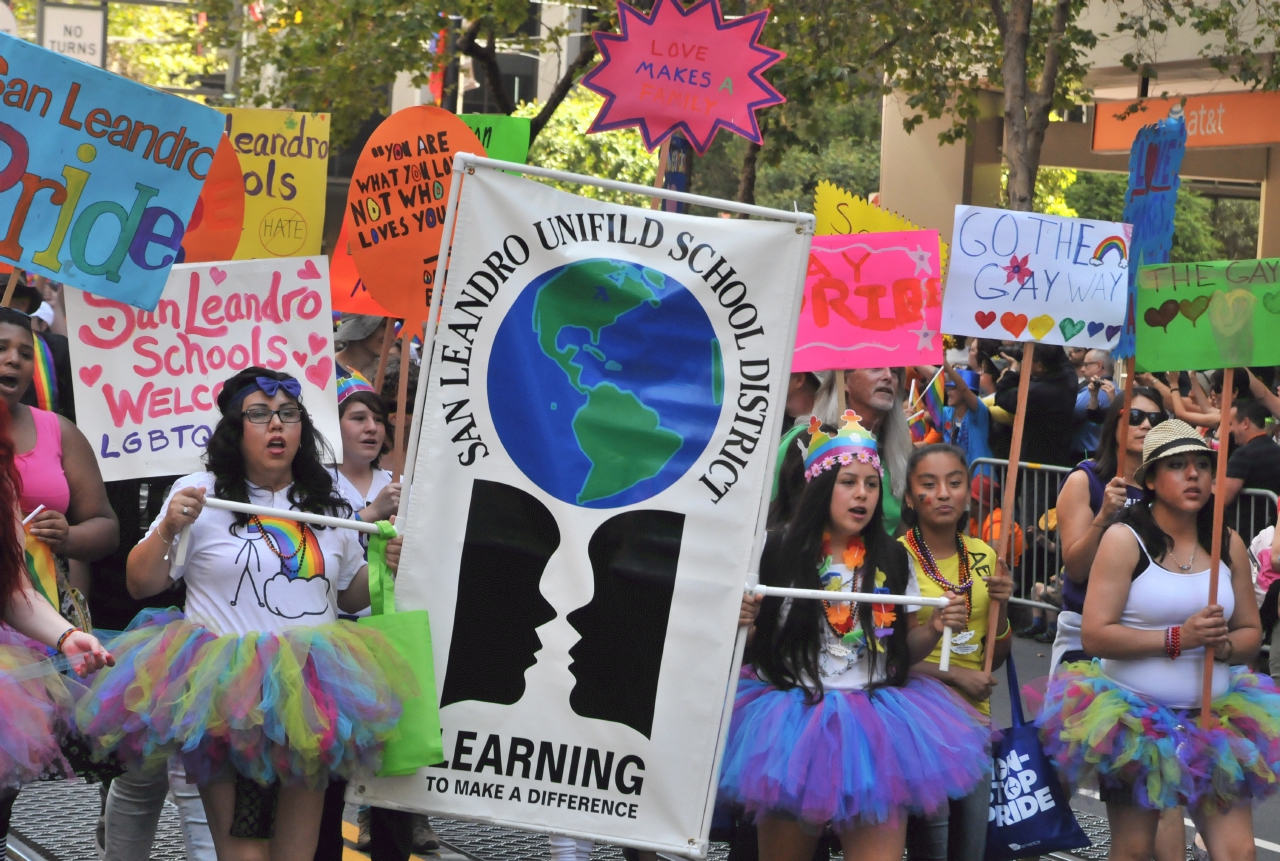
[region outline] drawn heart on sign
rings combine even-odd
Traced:
[[[1009,312],[1005,312],[1000,319],[1001,325],[1015,337],[1018,337],[1027,327],[1028,319],[1026,315]]]
[[[1209,309],[1209,317],[1216,335],[1228,337],[1236,334],[1250,322],[1256,299],[1250,291],[1239,288],[1226,293],[1218,292],[1213,294]]]
[[[1089,337],[1094,337],[1105,328],[1105,324],[1101,322],[1089,322],[1087,328]]]
[[[93,387],[101,377],[103,370],[102,365],[93,365],[95,366],[81,367],[79,370],[79,376],[83,383],[89,387]]]
[[[332,359],[325,357],[306,369],[305,374],[306,378],[317,387],[324,390],[333,378]]]
[[[305,368],[308,360],[309,356],[306,352],[298,351],[292,351],[292,356],[298,364],[301,367]]]
[[[328,343],[328,339],[322,335],[315,333],[310,333],[308,339],[308,343],[312,354],[319,354]]]
[[[1059,322],[1058,326],[1062,333],[1065,341],[1069,341],[1085,329],[1086,323],[1082,320],[1078,321],[1068,317]]]
[[[1113,340],[1121,330],[1123,326],[1106,326],[1105,339],[1108,343]]]
[[[1180,309],[1178,300],[1170,300],[1164,302],[1157,308],[1148,308],[1144,314],[1144,321],[1150,328],[1163,328],[1167,335],[1167,326],[1178,316]]]
[[[1276,314],[1280,314],[1280,291],[1277,292],[1265,294],[1263,298],[1263,304],[1267,311]]]
[[[298,278],[304,280],[311,280],[320,279],[321,275],[313,260],[307,259],[301,269],[296,272]]]
[[[1191,300],[1180,300],[1179,305],[1180,313],[1195,325],[1199,317],[1203,315],[1209,306],[1210,297],[1206,296],[1201,296]],[[1280,313],[1280,305],[1276,310]]]
[[[211,267],[209,274],[215,285],[219,285],[227,278],[227,273],[223,270],[217,267]]]
[[[985,311],[981,311],[974,313],[975,321],[984,329],[988,328],[996,320],[996,316],[995,312]]]
[[[116,323],[116,317],[105,317],[103,318],[98,318],[98,323],[104,330],[109,332],[114,331]]]
[[[1033,337],[1037,340],[1041,340],[1054,326],[1056,322],[1052,316],[1046,314],[1035,317],[1029,321],[1029,328]]]

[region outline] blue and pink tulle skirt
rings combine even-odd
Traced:
[[[15,677],[16,671],[24,671],[49,657],[52,651],[0,624],[0,789],[15,788],[38,779],[71,776],[72,770],[61,749],[61,744],[67,737],[74,723],[74,699],[76,683],[55,672],[48,672],[31,678],[21,679]]]
[[[1280,789],[1280,696],[1270,678],[1235,666],[1227,691],[1211,703],[1209,727],[1200,726],[1200,709],[1176,709],[1161,705],[1106,678],[1097,661],[1073,663],[1059,668],[1049,682],[1042,711],[1036,721],[1046,752],[1053,757],[1061,775],[1075,784],[1097,782],[1111,794],[1122,790],[1133,804],[1150,809],[1166,809],[1179,806],[1225,810],[1240,802],[1265,798]]]
[[[742,670],[720,778],[719,800],[755,819],[772,815],[842,829],[864,824],[897,823],[904,813],[930,815],[943,808],[949,799],[967,796],[990,772],[991,731],[984,718],[943,684],[929,678],[912,677],[904,687],[883,687],[874,691],[830,690],[814,705],[802,689],[781,690],[758,679],[749,667]]]
[[[117,666],[98,672],[76,712],[76,723],[100,758],[114,754],[124,764],[150,772],[162,771],[170,755],[181,754],[189,781],[203,785],[225,774],[227,767],[263,784],[278,781],[322,790],[331,776],[352,777],[377,772],[384,742],[395,734],[403,700],[418,694],[414,673],[393,646],[376,630],[341,621],[279,632],[219,635],[191,621],[176,609],[144,611],[110,646]]]

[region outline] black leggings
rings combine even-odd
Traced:
[[[19,793],[19,789],[0,789],[0,861],[4,861],[6,854],[6,848],[13,808]]]
[[[372,842],[369,852],[371,861],[408,861],[412,853],[412,831],[414,814],[402,811],[370,807],[370,825]],[[326,792],[317,848],[313,861],[341,861],[343,853],[342,827],[346,782],[336,779],[331,781]]]

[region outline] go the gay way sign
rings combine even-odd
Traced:
[[[185,230],[222,135],[223,118],[213,109],[164,93],[0,33],[0,79],[5,107],[0,115],[0,141],[7,150],[0,172],[0,223],[6,223],[0,258],[64,283],[144,309],[154,309],[179,252]]]
[[[1126,224],[962,205],[957,207],[942,314],[942,330],[950,334],[1106,349],[1118,342],[1126,311],[1129,228]]]

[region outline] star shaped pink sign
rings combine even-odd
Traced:
[[[718,0],[702,0],[686,10],[678,0],[657,0],[649,17],[618,0],[620,34],[593,33],[603,60],[581,81],[584,86],[605,97],[605,102],[588,132],[600,132],[637,125],[649,150],[657,147],[676,130],[681,130],[699,154],[704,154],[721,127],[761,144],[762,139],[754,111],[786,101],[761,73],[786,55],[756,43],[770,10],[765,10],[728,22],[723,19]]]

